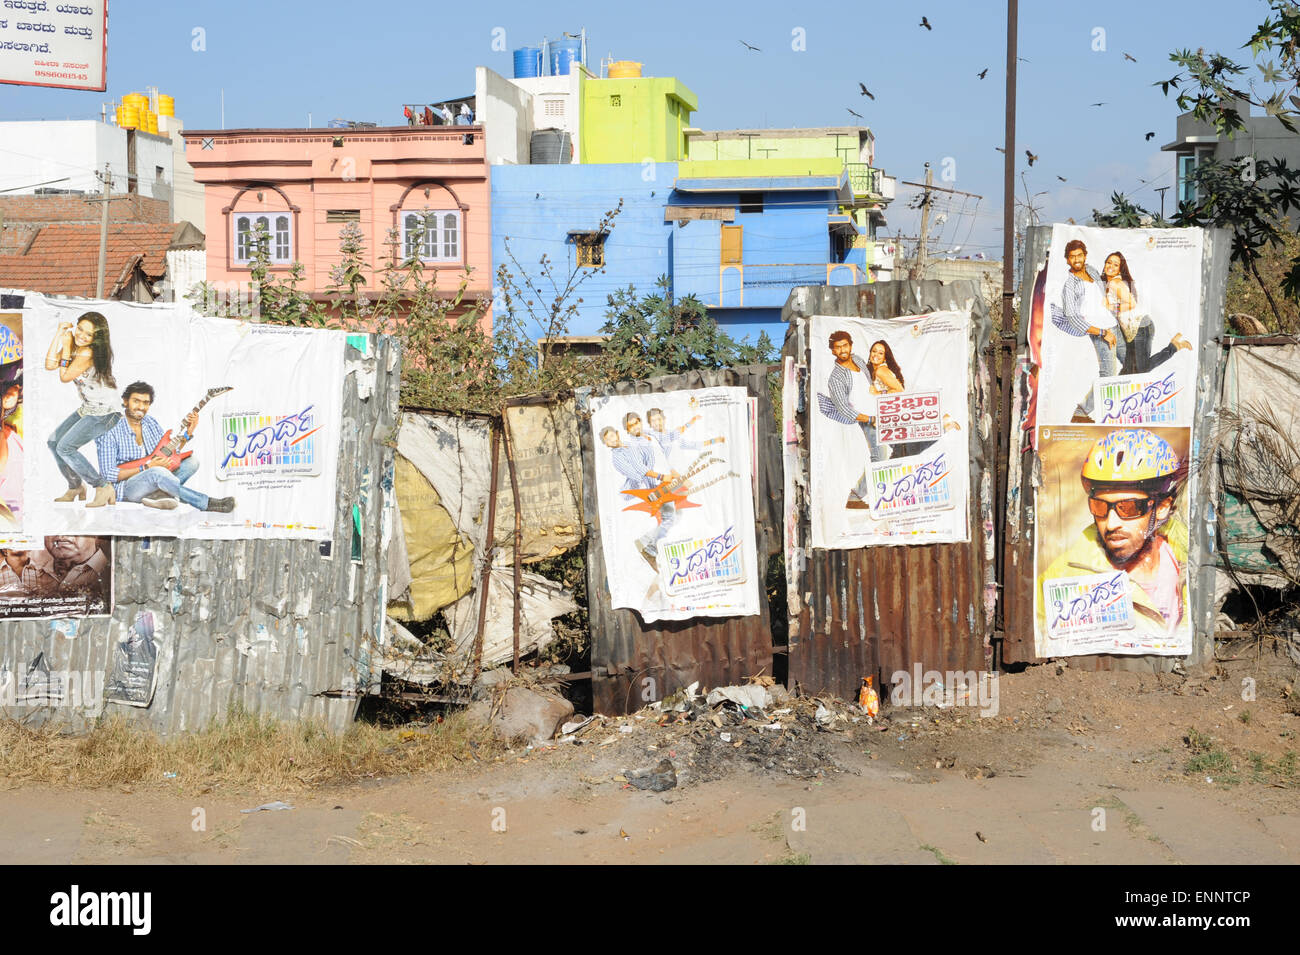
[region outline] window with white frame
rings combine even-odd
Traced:
[[[288,264],[292,258],[292,229],[290,213],[236,213],[233,218],[234,234],[233,238],[234,260],[237,264],[247,264],[252,261],[256,248],[258,228],[264,231],[271,264]]]
[[[457,210],[430,210],[406,211],[401,214],[403,250],[407,258],[419,257],[422,262],[457,262],[461,261],[462,225],[461,211]]]

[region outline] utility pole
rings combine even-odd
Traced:
[[[918,248],[916,262],[913,268],[911,278],[915,281],[923,280],[926,261],[927,242],[933,179],[933,172],[929,162],[924,164],[926,169],[925,186],[921,206],[922,211],[919,234]]]
[[[104,172],[101,177],[103,183],[101,197],[83,200],[89,203],[101,203],[101,221],[97,276],[96,299],[103,299],[106,262],[107,233],[109,217],[109,202],[127,198],[129,196],[110,196],[112,180],[110,165],[106,162]]]
[[[1164,220],[1164,194],[1171,187],[1167,186],[1157,187],[1154,190],[1159,193],[1161,205],[1160,210],[1160,218]]]
[[[1002,328],[1005,334],[1012,329],[1015,271],[1013,262],[1015,233],[1014,210],[1014,173],[1016,158],[1015,122],[1016,112],[1018,0],[1007,0],[1006,78],[1005,99],[1003,226],[1004,230]]]

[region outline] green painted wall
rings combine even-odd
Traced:
[[[837,141],[835,136],[817,135],[804,138],[774,138],[754,137],[751,142],[744,138],[716,140],[703,140],[697,137],[689,140],[687,160],[738,160],[766,158],[778,159],[791,158],[840,158],[842,162],[846,155],[851,157],[851,161],[856,161],[857,141],[846,136],[839,137],[839,145],[847,150],[838,153],[836,147]]]
[[[674,78],[642,78],[588,79],[582,83],[582,115],[580,159],[581,163],[638,163],[648,159],[674,163],[685,156],[684,129],[690,125],[690,115],[699,108],[696,95]]]
[[[844,163],[840,158],[832,156],[815,158],[730,159],[680,162],[678,168],[678,178],[701,178],[734,177],[829,176],[839,177],[844,172]]]

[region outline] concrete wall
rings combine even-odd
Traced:
[[[514,79],[509,81],[532,96],[531,129],[561,129],[569,132],[574,150],[571,162],[576,163],[580,161],[583,105],[583,85],[588,75],[576,67],[571,73],[566,75]],[[529,162],[526,151],[522,162]]]
[[[669,258],[671,224],[664,225],[664,207],[676,175],[675,163],[662,163],[648,172],[656,178],[646,180],[639,164],[498,166],[491,171],[492,261],[517,271],[508,254],[506,245],[528,275],[540,282],[538,261],[544,253],[550,260],[561,286],[576,267],[576,248],[566,235],[570,229],[587,230],[596,228],[603,215],[623,201],[623,211],[617,216],[605,245],[605,273],[591,271],[571,300],[584,299],[566,333],[573,335],[596,335],[605,321],[606,296],[633,283],[641,293],[652,291],[657,277],[673,273]],[[530,322],[529,334],[542,335],[541,326]],[[504,304],[498,296],[496,308]]]
[[[639,163],[648,159],[660,162],[675,162],[685,157],[685,128],[689,126],[689,116],[699,107],[695,95],[675,78],[642,78],[588,79],[583,84],[583,142],[580,154],[583,163]]]
[[[0,154],[0,190],[13,190],[6,194],[31,194],[45,183],[50,188],[98,192],[102,187],[96,175],[108,164],[112,175],[114,192],[127,192],[127,131],[116,126],[96,121],[0,122],[0,141],[6,145],[6,151]],[[170,200],[173,177],[172,147],[166,138],[137,132],[136,163],[140,195]],[[160,182],[156,173],[157,166],[163,170]]]
[[[475,90],[476,118],[485,128],[487,163],[492,164],[527,164],[529,160],[529,143],[533,125],[533,104],[531,95],[514,82],[485,67],[477,67],[475,71]]]
[[[185,142],[181,132],[184,127],[183,122],[173,117],[159,116],[160,130],[170,137],[172,152],[172,196],[171,219],[176,222],[189,222],[201,231],[204,227],[204,187],[195,180],[194,171],[185,158]]]
[[[687,160],[720,160],[828,158],[871,164],[874,158],[874,140],[869,130],[854,128],[837,129],[779,130],[696,131],[686,134]]]

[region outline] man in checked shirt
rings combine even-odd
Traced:
[[[96,439],[100,474],[114,486],[114,497],[108,502],[126,501],[162,509],[175,509],[180,501],[200,511],[233,512],[235,502],[233,497],[215,498],[190,488],[186,483],[198,469],[198,461],[192,456],[176,464],[164,456],[150,456],[163,437],[164,432],[156,420],[148,414],[155,394],[153,387],[146,382],[138,381],[127,386],[123,393],[124,417],[110,430]],[[193,436],[199,417],[192,411],[184,420],[184,429],[175,448],[178,452]],[[143,464],[126,464],[147,457]]]
[[[1087,264],[1087,247],[1079,238],[1068,242],[1065,247],[1065,258],[1070,270],[1062,289],[1062,304],[1051,308],[1053,324],[1062,331],[1074,337],[1090,337],[1097,355],[1099,375],[1104,378],[1118,374],[1119,368],[1116,352],[1117,341],[1115,333],[1116,319],[1106,306],[1104,281],[1096,270]],[[1092,422],[1093,392],[1090,382],[1086,396],[1078,405],[1072,421]]]

